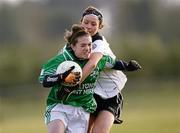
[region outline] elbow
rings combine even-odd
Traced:
[[[47,76],[45,76],[45,77],[41,83],[43,87],[48,88],[50,87],[48,82],[47,81]]]
[[[42,85],[43,87],[48,88],[49,88],[48,84],[47,84],[43,82]]]

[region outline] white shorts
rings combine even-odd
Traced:
[[[50,106],[49,105],[46,109],[45,116],[45,123],[47,124],[54,120],[60,120],[64,123],[66,131],[64,132],[69,133],[86,133],[88,129],[89,115],[89,113],[85,111],[84,110],[82,107],[75,107],[70,105],[58,104],[54,104]]]

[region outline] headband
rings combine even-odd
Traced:
[[[84,17],[86,15],[92,14],[97,16],[99,19],[100,20],[102,20],[103,17],[101,13],[95,10],[88,10],[84,12],[82,16]]]

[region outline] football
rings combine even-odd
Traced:
[[[80,66],[78,66],[80,65],[73,61],[65,61],[60,64],[59,65],[57,68],[56,73],[57,74],[63,73],[68,70],[71,68],[69,67],[75,66],[75,68],[71,71],[74,72],[80,72],[80,80],[82,77],[82,70]],[[64,82],[62,84],[66,86],[74,86],[78,84],[80,82],[75,83],[77,84],[72,84]]]

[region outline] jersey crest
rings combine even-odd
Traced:
[[[93,43],[92,47],[93,51],[97,46],[97,44]]]

